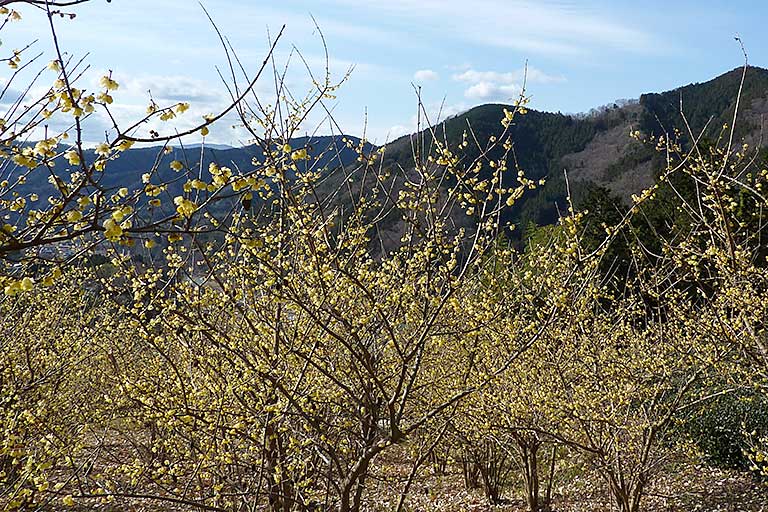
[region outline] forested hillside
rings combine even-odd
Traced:
[[[576,116],[530,110],[525,116],[520,116],[512,128],[514,147],[512,167],[516,165],[534,179],[547,178],[547,184],[529,195],[506,215],[524,226],[531,222],[541,225],[552,224],[567,207],[565,171],[571,183],[571,191],[578,200],[593,184],[605,188],[629,206],[632,196],[652,184],[666,164],[662,155],[652,145],[632,137],[633,131],[639,131],[642,139],[665,135],[668,140],[678,140],[689,148],[693,137],[704,143],[714,143],[725,134],[732,121],[743,70],[738,68],[704,83],[688,85],[668,92],[643,94],[637,102],[607,105],[589,115]],[[482,152],[490,137],[499,135],[503,129],[498,123],[508,105],[484,105],[449,119],[422,133],[403,137],[387,146],[385,162],[406,166],[411,165],[415,148],[427,153],[435,139],[458,149],[466,132],[468,146],[459,150],[461,157],[471,161]],[[768,143],[762,136],[765,127],[763,117],[768,111],[768,70],[749,66],[741,93],[741,112],[734,135],[735,143],[746,142],[756,148]],[[488,159],[498,158],[502,151],[498,146]]]
[[[570,115],[529,110],[510,127],[509,134],[514,140],[514,150],[509,153],[508,165],[522,170],[533,180],[546,179],[546,184],[503,213],[504,220],[521,226],[554,224],[567,206],[565,174],[570,181],[571,192],[578,203],[594,186],[603,187],[628,206],[631,196],[652,185],[666,163],[656,148],[630,135],[637,130],[645,137],[667,136],[686,145],[691,145],[691,134],[702,143],[714,143],[732,121],[742,69],[736,69],[704,83],[688,85],[671,91],[643,94],[638,101],[603,106],[589,115]],[[410,168],[415,158],[424,157],[434,150],[436,141],[446,144],[464,161],[473,161],[481,154],[488,159],[497,159],[506,152],[500,145],[486,152],[490,137],[499,136],[505,128],[498,123],[510,105],[490,104],[473,108],[422,132],[402,137],[384,147],[383,165]],[[173,180],[168,164],[172,161],[183,161],[206,176],[210,162],[242,170],[264,159],[263,149],[257,144],[248,147],[225,149],[195,149],[151,147],[128,150],[112,163],[110,173],[103,175],[102,184],[105,188],[136,187],[147,170],[153,170],[161,180],[169,182],[168,197],[176,197],[183,182]],[[376,147],[351,135],[298,137],[288,142],[295,148],[307,148],[310,159],[301,162],[301,170],[319,171],[330,175],[325,191],[337,189],[340,185],[330,171],[339,167],[355,168],[360,148],[367,155],[374,155]],[[742,113],[734,135],[736,140],[761,147],[762,116],[768,113],[768,69],[749,67],[741,94]],[[45,176],[33,174],[26,184],[31,189],[46,191],[49,186]],[[211,206],[226,210],[231,204]],[[94,158],[92,151],[85,157],[91,162]],[[485,169],[486,176],[493,170]]]

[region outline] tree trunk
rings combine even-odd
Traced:
[[[293,484],[285,473],[284,454],[282,439],[282,435],[274,425],[269,421],[265,431],[267,441],[266,460],[267,468],[269,509],[273,512],[291,512],[293,509]],[[279,474],[279,478],[274,478]]]
[[[547,486],[544,505],[544,510],[551,510],[552,496],[552,489],[553,485],[556,466],[556,461],[557,451],[558,445],[553,443]]]
[[[356,512],[360,511],[365,481],[368,473],[368,469],[371,461],[377,452],[371,451],[362,456],[353,467],[343,483],[340,499],[339,512]]]
[[[530,512],[539,512],[541,509],[540,494],[540,482],[538,472],[538,452],[543,442],[534,434],[521,433],[513,436],[518,446],[518,452],[521,458],[525,488],[525,495],[527,507]]]
[[[501,491],[508,469],[508,460],[506,454],[491,441],[486,441],[484,448],[485,453],[478,465],[483,482],[486,496],[490,504],[495,505],[501,503]]]
[[[611,493],[620,512],[639,512],[644,489],[644,484],[642,480],[634,484],[626,482],[611,475],[610,480],[610,485]]]
[[[365,444],[364,451],[346,478],[342,490],[339,512],[358,512],[361,508],[364,491],[371,461],[382,450],[375,448],[378,432],[379,408],[382,404],[381,400],[376,398],[370,390],[366,404],[366,410],[361,419],[361,436]]]
[[[480,485],[479,479],[480,475],[479,467],[474,458],[467,450],[464,450],[461,460],[463,479],[466,490],[477,489]]]
[[[524,478],[526,490],[526,501],[529,512],[539,512],[539,481],[537,464],[538,464],[537,456],[539,447],[539,443],[533,443],[524,450]]]

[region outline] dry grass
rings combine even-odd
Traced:
[[[718,469],[688,461],[668,468],[667,473],[651,486],[643,502],[643,510],[650,512],[720,511],[725,512],[768,512],[768,485],[754,480],[749,473]],[[481,489],[465,490],[459,467],[449,466],[445,475],[435,475],[427,467],[415,481],[410,491],[405,510],[413,512],[461,512],[465,511],[484,512],[498,511],[521,512],[526,510],[520,482],[516,482],[504,491],[505,504],[495,506],[489,505]],[[610,501],[607,486],[593,473],[574,470],[567,479],[563,478],[553,486],[552,511],[557,512],[613,512],[617,510]],[[367,510],[379,512],[394,510],[398,501],[400,489],[409,469],[401,464],[388,464],[381,467],[378,476],[368,483],[370,493]]]

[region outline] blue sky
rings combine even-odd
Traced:
[[[352,75],[328,104],[344,132],[360,135],[365,129],[370,140],[380,143],[415,129],[416,97],[413,85],[420,85],[424,102],[434,119],[441,105],[443,117],[483,103],[512,101],[521,86],[524,66],[528,62],[528,91],[533,109],[577,113],[622,98],[634,98],[645,92],[666,90],[692,82],[704,81],[742,64],[742,54],[733,36],[738,33],[745,43],[752,65],[768,66],[768,38],[764,23],[768,16],[768,3],[755,0],[711,1],[491,0],[376,0],[284,1],[204,0],[204,4],[237,51],[247,70],[258,68],[268,46],[268,31],[274,36],[284,22],[287,27],[276,56],[283,63],[295,45],[317,74],[324,68],[323,46],[311,20],[314,15],[327,41],[332,71],[338,79],[353,65]],[[112,69],[121,85],[114,108],[117,116],[126,121],[142,113],[148,102],[148,89],[159,102],[186,98],[193,104],[190,112],[176,122],[179,129],[193,125],[201,114],[215,111],[226,103],[227,93],[215,69],[226,66],[224,53],[198,2],[191,0],[96,0],[70,9],[78,17],[56,22],[61,46],[77,58],[86,54],[91,67],[85,83],[95,84],[104,70]],[[36,46],[47,63],[53,56],[46,16],[32,7],[18,8],[25,19],[2,30],[3,50],[22,47],[31,39],[40,38]],[[235,145],[249,142],[244,131],[230,123],[220,123],[211,134],[210,141]],[[287,81],[296,94],[310,86],[302,64],[294,57]],[[305,129],[328,133],[328,122],[318,114]],[[106,121],[93,120],[88,137],[102,139]],[[266,80],[256,88],[268,100],[272,88]]]

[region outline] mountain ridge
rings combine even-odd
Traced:
[[[532,179],[547,178],[545,186],[526,195],[508,218],[517,223],[552,224],[567,207],[565,176],[566,172],[573,192],[577,195],[593,186],[603,187],[627,204],[632,195],[652,185],[664,162],[658,152],[630,137],[630,133],[638,130],[647,135],[674,134],[676,128],[683,142],[700,137],[706,140],[716,140],[724,125],[730,125],[744,68],[739,67],[704,82],[691,83],[663,92],[642,94],[637,100],[616,102],[591,115],[575,115],[533,110],[515,120],[512,136],[517,164]],[[768,111],[768,69],[750,66],[746,70],[734,140],[765,148],[762,134]],[[472,108],[466,112],[438,123],[432,128],[453,147],[458,146],[462,131],[471,128],[480,142],[501,133],[505,104],[487,104]],[[404,136],[387,145],[385,162],[402,165],[410,156],[411,140],[431,139],[431,135],[423,131],[418,133]],[[475,156],[483,148],[471,147],[464,155]],[[680,113],[681,100],[685,118]]]
[[[631,196],[652,184],[663,164],[657,152],[630,137],[630,132],[638,130],[650,135],[670,133],[677,127],[683,140],[701,136],[715,140],[723,125],[730,124],[744,68],[736,68],[704,82],[687,84],[668,91],[642,94],[636,101],[617,101],[585,116],[533,110],[516,118],[510,129],[514,146],[515,162],[509,162],[509,168],[520,167],[531,180],[546,179],[546,185],[528,193],[512,208],[505,212],[503,220],[524,226],[530,223],[538,225],[553,224],[567,207],[565,174],[575,197],[594,186],[602,187],[625,203]],[[164,155],[161,147],[136,148],[123,152],[119,158],[111,161],[100,183],[107,189],[142,187],[142,174],[154,168],[157,180],[170,182],[170,195],[181,194],[181,183],[168,167],[170,161],[191,158],[190,169],[202,160],[201,173],[206,174],[209,161],[247,171],[262,154],[260,146],[252,145],[239,148],[193,147],[173,147]],[[379,148],[352,135],[298,137],[289,141],[294,148],[306,148],[311,159],[300,163],[328,173],[327,190],[337,190],[348,173],[332,173],[332,169],[359,166],[357,148],[362,147],[365,153],[372,153]],[[484,150],[473,142],[466,148],[459,148],[465,130],[471,129],[479,142],[502,133],[501,119],[508,104],[492,103],[478,106],[436,124],[431,130],[469,161]],[[762,133],[768,110],[768,69],[749,66],[746,70],[735,140],[764,147]],[[423,131],[398,138],[384,146],[383,165],[413,168],[412,142],[418,141],[426,148],[432,141],[432,132]],[[52,187],[45,179],[45,173],[33,173],[25,188],[43,195]],[[681,100],[686,113],[685,120],[679,113]],[[501,154],[488,154],[488,158],[500,158]],[[517,173],[506,173],[512,181]],[[88,158],[94,158],[93,151],[88,151]]]

